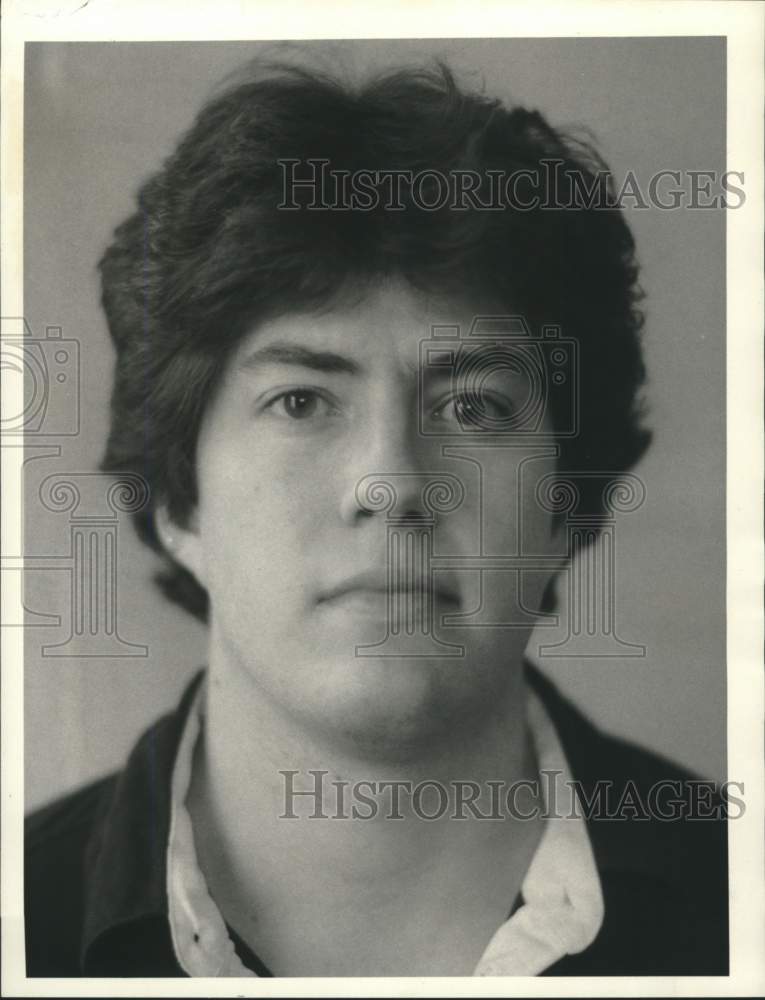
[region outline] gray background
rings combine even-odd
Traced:
[[[641,259],[646,314],[645,351],[651,379],[648,396],[656,441],[637,471],[649,492],[643,508],[618,520],[617,621],[621,638],[647,647],[644,659],[544,660],[543,667],[600,724],[681,761],[709,777],[725,777],[725,297],[724,212],[712,211],[628,211]],[[257,43],[120,43],[27,44],[25,99],[25,315],[36,337],[52,324],[80,343],[81,430],[70,438],[39,437],[62,447],[60,457],[26,454],[25,545],[29,556],[66,556],[69,544],[68,515],[47,511],[38,500],[38,485],[49,473],[96,470],[106,435],[112,355],[99,305],[95,265],[115,225],[130,212],[136,186],[169,152],[215,84],[265,47]],[[725,40],[709,38],[639,38],[306,42],[327,60],[358,68],[416,61],[418,56],[444,55],[466,79],[501,97],[538,108],[556,125],[590,127],[618,180],[630,168],[645,185],[657,170],[725,170]],[[62,618],[60,627],[28,626],[25,635],[26,808],[120,765],[140,730],[175,701],[188,676],[205,660],[204,630],[188,616],[164,603],[149,581],[154,562],[123,517],[118,531],[119,630],[123,639],[148,646],[147,658],[45,657],[41,646],[67,639],[70,621],[69,573],[35,568],[27,574],[26,607]]]

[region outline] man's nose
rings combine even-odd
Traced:
[[[433,447],[420,433],[416,413],[402,407],[394,410],[387,409],[360,427],[346,465],[341,502],[341,514],[345,522],[352,523],[381,514],[394,514],[398,517],[421,517],[425,511],[423,497],[427,490],[429,474],[433,477]]]

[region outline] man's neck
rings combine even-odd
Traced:
[[[317,973],[329,939],[357,940],[348,974],[370,974],[377,961],[392,975],[385,952],[394,949],[406,967],[407,960],[399,939],[402,926],[418,952],[410,972],[426,975],[428,946],[417,940],[419,931],[431,942],[432,961],[440,969],[449,961],[454,974],[468,973],[496,928],[508,915],[541,833],[541,823],[515,818],[507,812],[507,791],[516,783],[538,776],[525,719],[525,694],[520,666],[486,716],[418,754],[374,754],[313,730],[299,729],[263,696],[246,672],[221,662],[212,665],[206,695],[204,732],[196,751],[189,802],[201,866],[213,896],[226,919],[278,974],[304,974],[298,954],[304,955],[306,972]],[[532,795],[514,800],[520,812],[531,812]],[[330,970],[342,967],[340,955],[326,955]],[[371,941],[373,954],[362,955]]]

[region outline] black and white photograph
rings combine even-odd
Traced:
[[[354,11],[274,20],[205,3],[122,21],[94,5],[18,4],[4,57],[3,214],[3,991],[23,995],[183,995],[193,978],[215,995],[277,995],[262,979],[289,979],[301,995],[444,995],[482,980],[488,995],[758,995],[765,989],[762,746],[762,3],[487,5],[471,26],[446,4],[393,5]]]

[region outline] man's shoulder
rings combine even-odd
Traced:
[[[90,782],[69,792],[34,810],[25,817],[25,844],[28,855],[48,851],[52,842],[65,842],[72,838],[76,839],[83,831],[89,828],[103,803],[109,798],[119,773],[115,772]]]
[[[25,820],[25,925],[27,974],[33,976],[80,975],[79,962],[82,930],[86,903],[85,874],[87,869],[89,849],[96,829],[112,798],[118,774],[110,774],[63,796],[31,813]]]
[[[177,706],[151,723],[134,745],[123,768],[63,796],[31,813],[25,820],[25,927],[28,976],[82,976],[82,960],[91,954],[91,946],[112,928],[147,914],[162,917],[166,908],[163,864],[169,826],[171,780],[178,740],[203,673],[199,671],[188,683]]]
[[[545,677],[534,670],[529,680],[552,718],[567,757],[582,813],[585,817],[603,891],[606,917],[598,939],[583,953],[564,960],[552,974],[716,975],[727,973],[728,962],[727,806],[715,782],[702,780],[698,775],[655,751],[601,730]]]
[[[531,687],[543,702],[554,724],[572,767],[573,777],[583,784],[608,781],[619,787],[630,786],[647,788],[660,781],[673,781],[705,783],[696,773],[666,756],[647,747],[601,728],[581,709],[549,678],[530,664],[527,668],[527,678]]]

